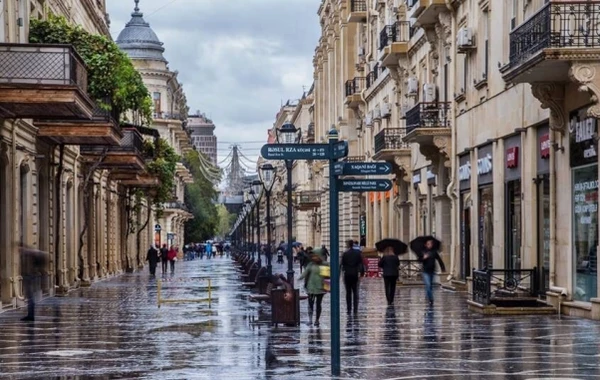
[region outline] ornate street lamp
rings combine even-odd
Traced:
[[[254,211],[252,197],[250,193],[251,189],[246,192],[247,200],[245,201],[247,212],[247,217],[249,237],[249,241],[250,245],[249,245],[253,261],[255,259],[254,238],[254,230],[253,209]]]
[[[252,197],[254,201],[255,206],[256,220],[256,236],[257,238],[256,243],[258,258],[258,263],[259,269],[262,265],[261,253],[260,232],[260,201],[262,186],[262,182],[259,180],[254,180],[251,184],[249,193]]]
[[[267,238],[267,249],[266,253],[267,261],[267,271],[269,276],[273,275],[272,274],[272,240],[271,235],[272,231],[271,222],[271,217],[270,200],[273,186],[275,182],[275,169],[270,163],[266,163],[261,166],[259,171],[259,175],[261,179],[266,198]]]
[[[293,226],[292,225],[293,218],[292,213],[292,178],[293,160],[285,160],[287,172],[287,235],[288,235],[287,254],[288,264],[287,279],[292,288],[294,285],[294,272],[293,268],[292,241]],[[277,142],[281,144],[299,144],[301,137],[301,130],[296,128],[292,123],[286,123],[276,130],[276,134]]]

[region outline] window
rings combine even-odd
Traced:
[[[159,92],[155,92],[153,93],[154,111],[156,113],[160,113],[161,111],[161,93]]]
[[[512,0],[512,10],[510,22],[510,30],[513,30],[517,25],[517,20],[518,6],[519,0]]]
[[[482,79],[487,79],[488,75],[489,57],[489,33],[490,35],[489,26],[490,22],[489,21],[489,10],[487,9],[483,11],[482,20],[483,42],[483,54],[482,61],[483,68]]]

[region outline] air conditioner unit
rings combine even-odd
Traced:
[[[369,111],[366,116],[365,121],[365,125],[368,127],[373,126],[373,112],[371,111]]]
[[[382,115],[381,110],[379,107],[376,107],[373,111],[373,119],[376,120],[381,119]]]
[[[407,89],[408,95],[417,95],[418,93],[418,79],[415,77],[409,77],[407,81]]]
[[[390,103],[383,103],[381,107],[381,116],[384,118],[390,117],[392,112],[392,108]]]
[[[365,48],[361,46],[362,47],[358,47],[358,56],[360,57],[365,55]]]
[[[431,103],[436,101],[436,85],[431,83],[425,83],[423,87],[423,101],[427,103]]]
[[[464,27],[459,30],[457,36],[457,47],[459,51],[464,50],[470,49],[475,47],[475,41],[473,37],[473,28]]]

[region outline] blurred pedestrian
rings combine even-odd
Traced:
[[[39,281],[45,272],[48,261],[48,254],[44,252],[24,246],[20,247],[21,259],[21,269],[25,294],[28,301],[27,308],[27,315],[21,320],[26,321],[34,321],[35,317],[35,305],[36,291],[41,288],[41,282]]]
[[[212,252],[212,248],[211,243],[207,241],[205,245],[205,250],[207,258],[207,259],[211,259]]]
[[[428,239],[425,243],[424,249],[418,257],[422,264],[422,275],[425,288],[427,301],[428,301],[430,306],[433,306],[434,301],[433,298],[433,283],[436,266],[436,260],[439,264],[442,272],[445,272],[445,266],[439,254],[438,250],[439,244],[436,244],[435,239]]]
[[[160,250],[160,256],[161,262],[162,274],[166,274],[168,270],[168,253],[169,251],[167,247],[167,244],[165,243]]]
[[[354,244],[353,240],[348,240],[346,244],[347,249],[342,255],[340,267],[344,274],[344,283],[346,291],[347,314],[351,314],[352,306],[353,307],[355,317],[358,311],[359,297],[359,276],[364,276],[365,271],[363,263],[363,257],[361,252]]]
[[[171,246],[171,248],[168,252],[167,258],[170,264],[171,274],[174,274],[175,266],[175,262],[177,259],[177,251],[175,247],[173,246]]]
[[[394,301],[396,284],[399,276],[399,269],[400,261],[398,257],[394,252],[393,247],[389,246],[384,250],[383,255],[379,261],[378,266],[382,268],[386,298],[389,306],[393,305]]]
[[[328,250],[327,249],[325,245],[322,245],[321,248],[323,255],[324,261],[328,261],[329,255],[330,255]]]
[[[325,294],[326,294],[324,277],[322,274],[322,266],[327,266],[323,261],[321,255],[322,253],[320,249],[319,249],[314,251],[310,258],[310,262],[307,266],[305,271],[301,274],[300,279],[306,279],[306,290],[309,298],[308,299],[309,325],[312,324],[315,304],[316,302],[316,318],[313,326],[319,326],[321,322],[319,322],[322,311],[322,302]]]
[[[156,272],[156,268],[159,260],[159,251],[153,246],[155,245],[151,245],[150,248],[147,253],[147,257],[146,259],[149,263],[149,268],[150,274],[151,276],[155,276]]]

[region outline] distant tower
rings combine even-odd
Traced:
[[[206,115],[202,114],[198,111],[196,115],[192,115],[188,116],[188,122],[187,126],[191,131],[191,136],[192,142],[197,151],[201,152],[206,155],[210,159],[214,166],[217,166],[217,138],[214,134],[215,126],[213,122]]]

